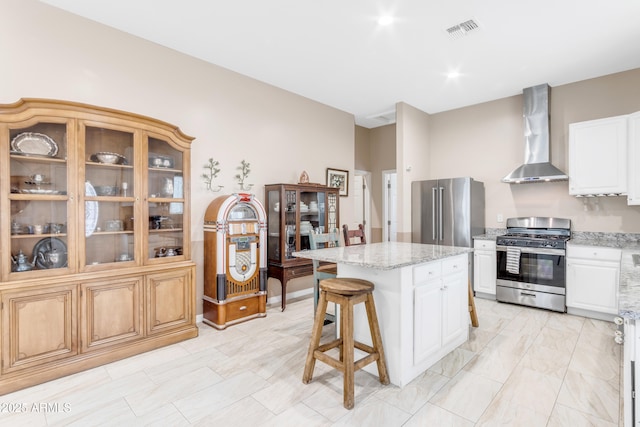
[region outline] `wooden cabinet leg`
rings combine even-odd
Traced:
[[[281,298],[282,296],[281,303],[281,311],[284,311],[286,307],[286,291],[287,281],[284,277],[281,280]]]

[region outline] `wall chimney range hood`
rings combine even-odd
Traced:
[[[523,107],[525,150],[524,163],[501,180],[506,183],[530,183],[568,180],[568,176],[550,163],[549,120],[549,102],[550,88],[547,83],[523,89]]]

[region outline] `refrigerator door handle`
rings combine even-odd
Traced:
[[[439,228],[439,232],[438,240],[443,240],[443,205],[442,207],[443,201],[443,195],[444,187],[439,187],[439,199],[438,204],[439,212],[438,216]]]
[[[436,198],[436,193],[437,189],[436,187],[432,187],[432,204],[431,202],[432,210],[432,238],[435,242],[437,238],[436,233],[437,207]]]

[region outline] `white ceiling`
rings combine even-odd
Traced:
[[[231,0],[40,0],[71,12],[353,114],[357,124],[370,128],[389,123],[376,117],[385,116],[393,121],[396,102],[405,102],[430,114],[522,93],[523,88],[543,83],[555,86],[640,67],[640,0],[438,0],[314,0]],[[445,29],[470,19],[476,20],[480,28],[453,39]],[[381,27],[376,20],[383,14],[394,16],[394,23]],[[457,79],[448,79],[446,75],[454,69],[461,73]]]

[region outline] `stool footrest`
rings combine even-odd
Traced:
[[[357,341],[354,341],[354,347],[358,349],[366,352],[371,354],[376,352],[376,350],[372,347]]]
[[[317,351],[325,352],[331,349],[339,346],[342,345],[342,339],[337,339],[330,342],[321,345],[317,347]]]
[[[314,358],[342,372],[345,372],[345,367],[344,362],[334,358],[318,349],[314,351]],[[354,362],[354,372],[378,360],[380,355],[377,353],[372,353]]]

